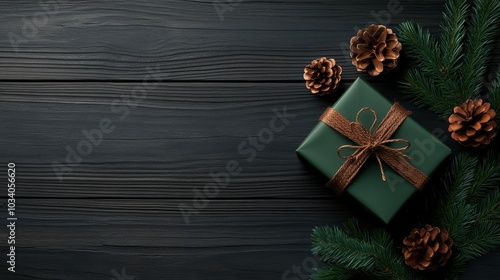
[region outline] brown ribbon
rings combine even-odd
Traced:
[[[375,131],[373,131],[375,125],[377,121],[377,113],[372,109],[367,107],[363,108],[357,113],[355,122],[351,122],[338,112],[332,108],[328,108],[319,119],[329,126],[354,142],[357,145],[344,145],[338,148],[337,153],[339,157],[347,159],[327,184],[327,187],[331,187],[338,195],[342,194],[349,184],[372,154],[377,158],[381,172],[383,181],[387,181],[383,167],[382,162],[385,163],[416,188],[420,191],[428,180],[428,176],[416,168],[406,160],[410,158],[402,152],[410,147],[410,141],[403,139],[389,139],[396,130],[401,124],[411,113],[395,102],[394,104]],[[359,117],[362,112],[368,110],[374,114],[374,120],[369,130],[359,121]],[[400,148],[393,148],[386,145],[387,143],[402,142],[408,144]],[[341,155],[341,151],[348,148],[356,149],[356,151],[349,156],[345,156]]]

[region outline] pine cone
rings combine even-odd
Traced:
[[[488,145],[497,134],[497,124],[494,119],[496,115],[496,112],[490,108],[490,103],[486,102],[483,103],[483,99],[469,100],[459,106],[457,106],[453,109],[454,113],[449,118],[449,123],[448,131],[451,132],[451,137],[463,146],[470,147],[478,147],[481,145]]]
[[[402,46],[397,37],[390,28],[389,29],[382,25],[373,25],[358,31],[357,36],[352,37],[350,43],[350,47],[352,62],[359,72],[368,72],[369,75],[373,76],[377,76],[385,70],[390,70],[396,67]]]
[[[317,94],[321,96],[334,92],[337,88],[341,79],[342,68],[338,65],[336,65],[336,61],[333,59],[328,59],[324,57],[312,61],[311,64],[307,65],[304,69],[304,73],[303,77],[306,82],[306,86],[313,94]]]
[[[432,227],[429,225],[425,225],[424,228],[419,229],[413,229],[409,236],[404,239],[403,243],[406,247],[402,250],[405,259],[405,263],[415,269],[426,270],[426,269],[435,270],[439,267],[445,265],[452,253],[451,248],[453,244],[453,241],[446,230],[436,227]]]

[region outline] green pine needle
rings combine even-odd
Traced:
[[[470,98],[477,98],[481,93],[493,47],[500,30],[500,0],[474,0],[472,9],[467,0],[448,0],[445,6],[441,28],[440,42],[436,41],[428,30],[424,29],[421,25],[410,22],[401,23],[397,29],[406,53],[415,61],[416,69],[410,69],[406,74],[402,82],[404,92],[411,97],[417,106],[426,107],[445,119],[451,114],[452,108]],[[497,78],[489,97],[494,100],[494,108],[500,108],[500,99],[498,91],[500,84],[500,70],[496,74]]]
[[[438,213],[442,212],[444,213],[454,207],[464,205],[469,194],[474,181],[475,169],[478,164],[478,159],[466,153],[462,153],[457,155],[451,164],[449,170],[443,175],[442,182],[444,190],[448,195],[442,200],[441,207],[438,207]]]
[[[492,190],[497,189],[500,185],[500,157],[495,153],[494,149],[490,149],[485,158],[481,160],[475,175],[475,179],[471,187],[467,198],[467,202],[473,203],[477,203],[491,193]]]
[[[460,83],[462,91],[461,97],[474,97],[479,96],[482,86],[483,77],[485,76],[488,64],[490,60],[491,52],[494,45],[494,41],[498,34],[500,14],[500,1],[496,0],[475,0],[476,5],[473,10],[470,20],[470,25],[467,34],[468,37],[463,62],[463,68],[462,75],[456,81]]]
[[[498,67],[495,77],[492,81],[488,92],[488,98],[491,103],[493,109],[494,108],[495,109],[497,113],[496,118],[497,122],[500,121],[500,67]]]
[[[442,118],[447,118],[455,105],[452,105],[453,101],[449,96],[443,95],[441,90],[439,90],[435,84],[422,72],[420,72],[416,69],[409,69],[405,74],[404,82],[401,82],[406,93],[414,94],[413,99],[415,105],[423,107],[427,107]]]
[[[467,0],[450,0],[445,6],[445,10],[443,14],[444,22],[441,26],[442,31],[441,38],[441,51],[444,55],[441,63],[448,66],[448,72],[453,76],[459,69],[459,63],[458,63],[462,56],[463,44],[463,40],[466,34],[465,25],[466,20],[470,7]]]
[[[458,273],[463,271],[463,267],[466,262],[486,254],[500,246],[500,156],[494,147],[490,147],[484,158],[480,158],[466,153],[462,153],[456,156],[450,167],[445,173],[442,180],[442,186],[434,186],[443,188],[443,192],[437,192],[441,197],[437,206],[434,224],[448,230],[454,242],[455,261],[450,264],[449,273]]]
[[[495,189],[491,190],[489,194],[482,200],[477,203],[476,209],[477,215],[475,223],[478,223],[484,221],[499,221],[500,217],[500,190],[497,185]]]
[[[431,277],[452,279],[464,271],[466,263],[500,247],[500,156],[495,147],[490,147],[484,158],[464,152],[456,156],[442,177],[439,186],[428,186],[439,189],[432,194],[441,198],[427,197],[427,201],[433,201],[436,209],[431,224],[447,230],[454,241],[452,258],[449,264],[434,276],[417,273],[406,265],[401,250],[402,240],[393,240],[386,230],[381,229],[369,230],[361,228],[355,219],[348,220],[343,227],[318,227],[313,230],[312,241],[312,252],[328,265],[312,275],[312,280],[341,279],[393,279],[408,280],[427,279]],[[421,221],[417,224],[424,224],[429,221]]]
[[[328,227],[317,227],[313,232],[313,245],[312,250],[313,254],[318,255],[321,261],[332,264],[338,264],[350,269],[356,270],[361,268],[371,270],[375,264],[375,261],[373,257],[373,245],[367,242],[350,237],[349,235],[342,230],[336,227],[332,228]]]
[[[440,70],[442,66],[442,59],[440,49],[438,44],[428,30],[424,29],[420,24],[415,24],[411,22],[403,22],[398,29],[400,34],[399,36],[400,40],[405,42],[405,45],[408,45],[412,47],[405,48],[407,54],[411,57],[415,58],[415,61],[424,73],[432,75],[441,75]]]
[[[359,279],[359,277],[355,278],[360,274],[356,271],[350,270],[338,265],[333,265],[327,268],[320,268],[310,277],[314,280],[330,280],[334,279],[336,280],[340,280]]]
[[[320,269],[314,274],[312,279],[316,280],[331,279],[351,279],[342,277],[352,277],[355,275],[365,275],[364,279],[390,279],[413,280],[420,279],[418,275],[412,273],[410,268],[404,264],[400,249],[397,248],[389,234],[385,230],[379,229],[371,231],[367,231],[360,228],[356,220],[350,220],[344,224],[344,229],[337,227],[317,227],[313,230],[312,239],[313,240],[312,251],[321,260],[330,266]]]
[[[359,225],[358,221],[354,218],[350,218],[343,224],[344,228],[344,231],[350,236],[359,240],[366,242],[370,242],[371,238],[370,232],[368,232],[362,229]]]
[[[457,245],[463,258],[466,260],[472,260],[484,255],[500,246],[500,228],[498,224],[498,217],[496,221],[483,221],[477,224],[472,229],[466,240],[461,244]]]
[[[434,212],[433,225],[447,230],[454,241],[452,257],[447,266],[434,276],[419,273],[405,265],[401,250],[401,240],[394,241],[386,230],[368,230],[361,228],[355,219],[348,220],[343,227],[318,227],[313,230],[312,239],[312,252],[327,265],[317,270],[312,276],[312,280],[385,279],[414,280],[431,278],[452,279],[464,271],[467,262],[500,247],[500,153],[492,146],[484,157],[463,153],[456,156],[441,180],[424,203]],[[415,61],[416,68],[408,70],[401,82],[405,91],[414,101],[417,106],[427,107],[444,119],[449,116],[453,108],[469,98],[475,98],[481,95],[494,42],[500,31],[500,0],[448,0],[444,10],[439,43],[420,25],[409,22],[402,23],[397,30],[409,57]],[[500,121],[500,66],[487,90],[486,97],[498,114],[496,119]],[[425,224],[427,220],[417,223]]]

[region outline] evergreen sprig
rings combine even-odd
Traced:
[[[488,152],[486,156],[479,159],[472,155],[464,153],[457,156],[442,181],[443,189],[443,197],[438,205],[433,223],[447,229],[452,237],[461,259],[465,261],[477,258],[500,246],[500,157],[493,146]]]
[[[448,118],[454,107],[470,98],[477,98],[481,93],[495,40],[500,30],[500,0],[476,0],[473,7],[465,0],[449,0],[445,5],[443,16],[444,20],[441,26],[440,43],[425,29],[421,25],[410,22],[403,22],[398,28],[399,36],[409,57],[415,61],[416,68],[407,71],[402,82],[404,92],[408,93],[417,106],[427,107],[443,118]],[[494,108],[498,108],[500,98],[497,85],[495,90],[489,92],[490,98],[495,99]],[[500,70],[496,74],[496,81],[500,82]]]
[[[311,277],[315,280],[352,279],[357,276],[363,275],[363,279],[389,279],[416,280],[420,278],[412,272],[404,263],[401,253],[397,248],[387,231],[380,229],[369,231],[362,230],[355,219],[350,219],[345,223],[343,228],[335,227],[317,227],[313,230],[312,241],[313,239],[312,252],[319,257],[321,261],[330,265],[325,268],[321,268]]]
[[[491,103],[493,108],[500,108],[500,66],[499,66],[494,79],[491,82],[488,93],[488,98]],[[497,113],[496,120],[500,122],[500,109],[496,109]]]
[[[355,219],[348,220],[342,227],[318,227],[313,230],[312,239],[312,252],[328,265],[312,275],[313,280],[342,279],[395,279],[406,280],[429,279],[452,279],[463,271],[467,262],[484,255],[500,246],[500,154],[495,147],[491,147],[484,157],[464,152],[456,156],[442,177],[438,186],[430,186],[437,190],[427,199],[435,204],[435,211],[432,220],[416,221],[415,226],[419,226],[428,223],[448,230],[451,237],[454,241],[452,258],[448,266],[442,270],[438,276],[418,273],[404,264],[404,259],[401,251],[402,241],[392,239],[388,232],[382,229],[362,229]]]
[[[460,71],[461,74],[458,81],[461,86],[463,97],[475,97],[479,95],[482,88],[485,75],[491,56],[491,52],[493,49],[495,40],[498,34],[500,14],[500,0],[475,0],[476,5],[473,9],[470,19],[470,24],[467,33],[467,37],[463,60],[463,71]]]
[[[312,252],[327,265],[318,269],[312,276],[313,280],[382,279],[417,280],[424,279],[452,279],[464,271],[466,263],[500,247],[500,148],[492,145],[484,156],[463,152],[456,156],[442,177],[438,185],[431,188],[430,195],[422,202],[430,213],[414,223],[416,228],[428,223],[447,230],[454,241],[452,257],[447,266],[434,274],[423,274],[408,267],[401,252],[402,240],[394,240],[385,229],[362,229],[355,219],[348,220],[342,227],[315,227],[312,236]],[[448,0],[445,6],[439,42],[421,25],[410,22],[402,23],[398,29],[399,35],[408,56],[414,59],[416,68],[407,70],[402,85],[413,99],[416,105],[429,108],[443,118],[448,118],[453,108],[469,98],[476,98],[482,95],[483,86],[489,81],[485,77],[495,40],[500,30],[500,0]],[[496,118],[500,121],[500,66],[484,94],[498,114]],[[401,230],[409,233],[409,228]]]
[[[362,274],[357,271],[348,269],[342,266],[338,265],[331,265],[330,267],[326,268],[319,268],[314,274],[313,279],[318,280],[333,280],[331,279],[339,280],[343,280],[356,279],[355,276],[359,279]]]

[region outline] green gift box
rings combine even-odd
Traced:
[[[348,194],[358,201],[385,223],[389,223],[398,211],[417,190],[414,186],[389,167],[383,163],[386,181],[382,180],[380,167],[375,157],[371,156],[361,168],[358,173],[350,183],[344,193]],[[300,157],[304,159],[328,178],[332,178],[343,164],[346,161],[337,154],[337,149],[344,145],[356,145],[352,141],[324,123],[320,121],[302,143],[296,151]],[[450,149],[408,116],[389,139],[404,139],[410,141],[410,147],[402,152],[409,156],[409,163],[426,175],[430,175],[450,153]],[[332,107],[350,121],[354,122],[359,111],[366,106],[377,112],[378,119],[375,125],[376,129],[381,121],[389,111],[392,105],[389,101],[359,77],[339,99]],[[358,120],[369,130],[374,120],[374,116],[369,113],[361,113]],[[402,147],[397,143],[390,143],[386,146],[395,148]]]

